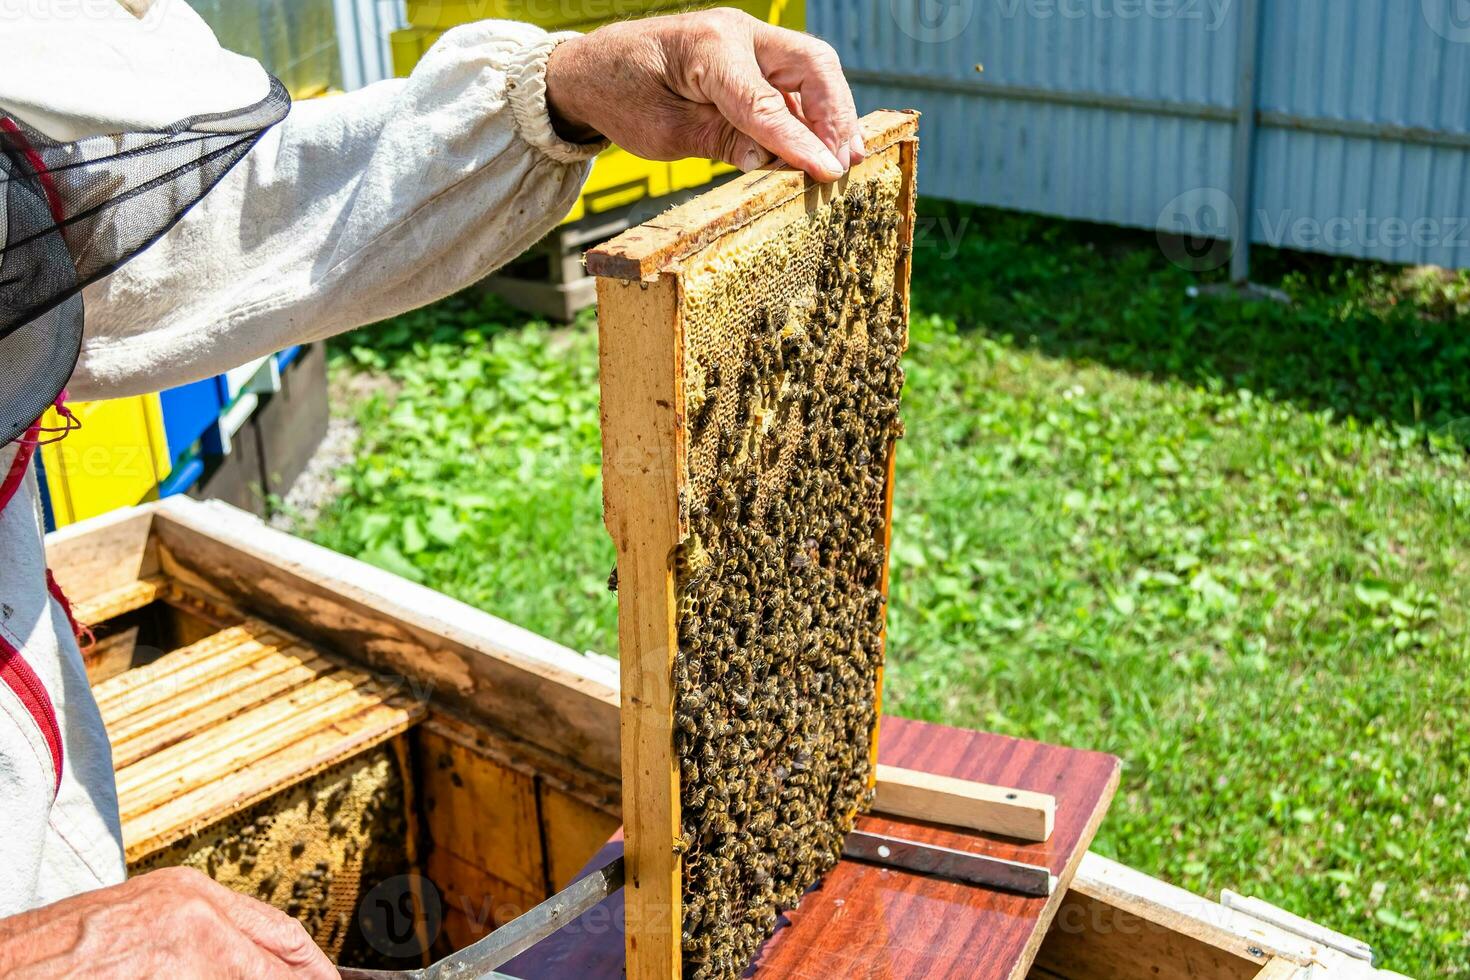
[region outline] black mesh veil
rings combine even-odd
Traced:
[[[248,152],[264,131],[286,116],[291,102],[282,84],[272,76],[267,96],[254,105],[228,112],[190,117],[159,131],[97,136],[61,144],[16,121],[0,107],[0,446],[20,436],[58,396],[77,363],[83,332],[82,288],[109,273],[159,238]]]

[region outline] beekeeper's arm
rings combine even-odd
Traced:
[[[712,155],[749,169],[770,159],[765,146],[821,179],[834,179],[862,154],[852,99],[830,47],[805,35],[779,30],[731,10],[630,22],[569,39],[511,22],[482,22],[453,29],[434,45],[408,79],[386,81],[349,94],[300,102],[172,231],[116,272],[86,290],[86,341],[70,389],[74,398],[112,397],[162,388],[209,375],[289,344],[311,341],[428,303],[467,285],[514,257],[552,228],[573,205],[603,135],[648,158]],[[172,66],[163,51],[129,59],[137,72],[168,73]],[[163,13],[187,19],[195,17],[183,3],[167,0]],[[144,31],[134,41],[142,51],[161,37]]]

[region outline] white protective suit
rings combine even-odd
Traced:
[[[433,301],[485,275],[550,231],[575,201],[599,145],[571,145],[554,135],[545,100],[545,62],[560,37],[517,22],[482,22],[449,31],[406,79],[385,81],[350,94],[299,103],[163,239],[85,291],[85,340],[69,395],[82,400],[132,395],[195,380],[289,345],[312,341]],[[110,750],[63,600],[48,587],[37,486],[28,446],[0,447],[0,892],[0,917],[124,879],[125,868]],[[0,11],[0,110],[56,140],[160,128],[192,115],[239,109],[264,97],[269,79],[254,61],[226,52],[184,0],[157,0],[138,17],[111,0],[26,0]]]

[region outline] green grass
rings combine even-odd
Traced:
[[[1385,966],[1420,977],[1470,975],[1470,798],[1470,463],[1470,279],[1270,252],[1259,257],[1257,278],[1291,294],[1292,306],[1189,296],[1203,279],[1169,265],[1147,235],[927,203],[935,228],[916,247],[912,334],[896,504],[887,707],[900,714],[1114,752],[1126,760],[1122,788],[1096,842],[1096,850],[1199,892],[1233,886],[1371,942]],[[557,332],[513,316],[492,301],[461,297],[348,336],[337,345],[334,370],[385,374],[395,387],[353,407],[365,432],[343,494],[312,531],[319,541],[405,574],[577,648],[615,653],[615,603],[605,586],[613,551],[601,527],[595,345],[589,319]],[[962,233],[951,257],[938,230]]]

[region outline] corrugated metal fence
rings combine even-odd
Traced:
[[[963,201],[1208,238],[1237,239],[1243,220],[1256,243],[1400,262],[1470,267],[1470,0],[808,0],[808,28],[837,46],[863,109],[885,106],[923,109],[920,187],[923,193]],[[1232,249],[1201,243],[1200,251],[1179,257],[1199,268],[1225,264]],[[1235,249],[1235,277],[1244,279],[1248,249]]]

